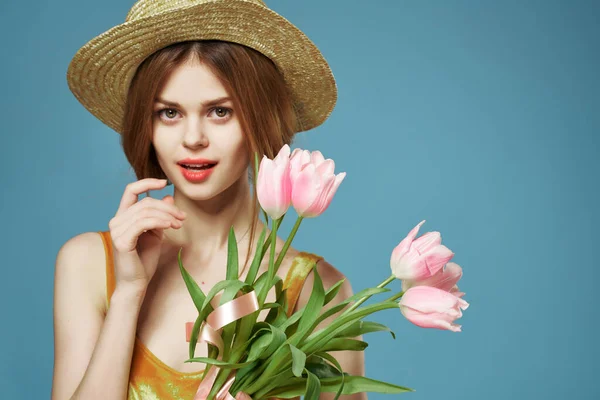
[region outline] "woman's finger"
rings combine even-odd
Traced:
[[[139,194],[143,193],[150,190],[158,190],[164,188],[166,184],[166,179],[147,178],[127,184],[120,202],[116,215],[122,213],[130,207],[137,203]]]

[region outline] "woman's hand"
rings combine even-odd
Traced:
[[[166,180],[147,178],[130,183],[126,187],[116,215],[108,222],[113,245],[116,287],[128,286],[142,290],[146,289],[156,270],[160,254],[161,245],[163,240],[163,230],[171,227],[177,229],[181,227],[186,214],[175,206],[173,197],[168,195],[161,199],[146,197],[138,202],[138,195],[147,191],[162,189],[166,184]]]

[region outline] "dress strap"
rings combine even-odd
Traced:
[[[104,244],[106,261],[106,299],[107,309],[110,304],[110,299],[115,289],[116,282],[115,281],[114,263],[113,258],[112,240],[110,235],[110,231],[100,231],[98,232],[101,236]]]
[[[288,316],[292,314],[295,306],[298,300],[305,281],[310,272],[323,257],[309,252],[299,252],[295,258],[287,274],[283,284],[283,289],[287,289],[288,308],[287,313]]]

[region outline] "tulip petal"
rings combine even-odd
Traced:
[[[311,206],[319,194],[320,188],[320,183],[318,177],[315,172],[315,168],[312,164],[308,164],[298,175],[292,185],[292,204],[298,214],[301,215]]]
[[[335,164],[333,160],[331,159],[327,159],[317,166],[316,170],[318,175],[323,176],[333,175],[334,173],[335,168]]]
[[[402,290],[405,291],[414,286],[426,286],[435,287],[452,293],[452,289],[461,278],[462,276],[462,268],[456,263],[449,262],[446,266],[431,277],[420,280],[416,280],[406,279],[402,280]]]
[[[424,254],[435,247],[441,244],[442,239],[441,238],[441,234],[436,231],[428,232],[416,239],[414,241],[412,245],[414,247],[418,250],[420,254]]]
[[[454,295],[460,298],[461,298],[466,294],[465,292],[461,292],[458,286],[456,285],[454,285],[450,290],[449,292]]]
[[[347,173],[343,172],[336,175],[333,183],[331,187],[328,191],[326,195],[326,198],[325,203],[320,213],[321,214],[328,208],[331,203],[333,198],[337,191],[340,185],[344,179]]]
[[[423,313],[444,312],[455,308],[459,300],[463,300],[458,298],[450,293],[436,288],[425,286],[416,286],[409,289],[401,298],[400,303]]]
[[[424,219],[412,229],[408,234],[395,248],[392,253],[392,258],[397,260],[409,250],[421,226],[425,221]]]
[[[420,327],[454,331],[455,332],[460,332],[460,325],[457,325],[450,322],[454,320],[452,319],[449,320],[442,315],[436,313],[432,314],[415,314],[408,318],[410,322]]]
[[[307,150],[303,150],[297,147],[292,153],[290,160],[290,175],[292,183],[296,180],[297,176],[306,165],[310,163],[310,154]]]
[[[316,150],[311,153],[311,160],[310,162],[316,166],[317,166],[323,162],[325,161],[324,157],[320,151]]]
[[[430,275],[434,275],[447,263],[453,258],[454,254],[450,249],[443,245],[438,245],[427,252],[423,254],[426,263],[429,270]]]
[[[392,272],[396,277],[397,279],[406,280],[421,280],[430,276],[429,269],[423,257],[415,249],[411,248],[397,260],[392,258],[391,265]]]
[[[277,165],[285,160],[289,160],[290,154],[290,149],[289,145],[285,144],[280,150],[276,156],[273,160]]]
[[[296,157],[300,153],[302,153],[303,149],[299,148],[295,148],[291,153],[290,158],[290,160]]]
[[[291,163],[290,179],[292,187],[292,192],[291,201],[299,216],[306,217],[314,217],[323,213],[328,207],[336,191],[344,177],[346,173],[335,175],[335,162],[331,159],[325,159],[323,155],[320,151],[295,150],[292,154]]]
[[[452,262],[448,262],[445,266],[442,272],[443,274],[443,280],[439,283],[451,288],[456,285],[458,281],[462,278],[463,274],[462,267],[456,263]]]
[[[308,217],[313,217],[321,214],[321,212],[326,204],[327,194],[333,185],[335,180],[335,176],[331,175],[321,179],[321,190],[319,190],[318,195],[308,209],[306,209],[303,216]]]
[[[424,286],[417,286],[410,289],[404,294],[399,303],[399,307],[402,313],[409,321],[418,326],[426,328],[433,328],[451,330],[456,332],[460,332],[461,325],[451,324],[455,320],[463,316],[461,309],[467,309],[469,304],[465,301],[447,292],[436,288]]]
[[[278,155],[279,159],[271,160],[264,156],[260,164],[257,182],[257,196],[260,204],[263,209],[271,218],[275,219],[279,218],[286,213],[291,201],[290,164],[289,159],[285,157],[288,152],[290,147],[281,149]]]

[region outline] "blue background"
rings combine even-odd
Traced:
[[[398,335],[395,342],[385,333],[367,334],[367,376],[417,389],[400,397],[408,399],[600,399],[597,283],[599,275],[594,256],[598,254],[600,214],[597,210],[600,163],[599,2],[590,1],[271,1],[267,4],[301,28],[321,49],[333,69],[339,88],[339,104],[323,126],[298,136],[293,147],[317,149],[336,161],[336,170],[348,172],[330,208],[321,217],[304,221],[293,246],[320,254],[347,275],[356,290],[375,285],[388,276],[390,251],[422,218],[427,220],[420,233],[437,230],[465,272],[460,285],[471,305],[460,321],[463,333],[421,329],[409,323],[395,310],[380,313],[373,318],[390,326]],[[3,2],[0,15],[2,111],[2,220],[3,224],[2,328],[0,332],[0,397],[8,399],[50,398],[53,361],[52,305],[54,264],[58,249],[67,239],[81,232],[104,230],[116,210],[124,187],[135,178],[119,146],[119,136],[88,113],[70,93],[65,78],[68,61],[86,41],[124,20],[132,1],[108,0],[93,2],[64,0],[49,2]],[[287,217],[283,232],[285,238],[295,217]],[[369,399],[386,399],[398,396],[370,394]]]

